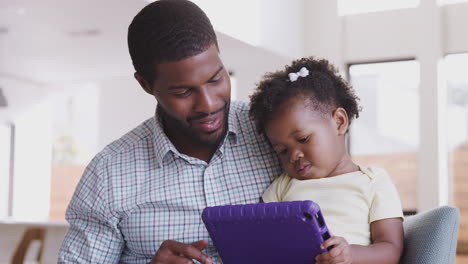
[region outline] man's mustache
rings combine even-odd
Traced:
[[[227,105],[227,103],[220,108],[211,113],[202,113],[196,116],[192,117],[191,117],[187,119],[189,122],[194,121],[205,118],[205,117],[216,114],[220,112],[225,110]]]

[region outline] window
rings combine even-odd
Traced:
[[[337,4],[338,6],[338,15],[342,16],[346,15],[350,15],[364,13],[382,11],[409,8],[413,8],[418,6],[420,2],[419,0],[338,0]]]
[[[403,61],[352,65],[349,69],[351,83],[360,99],[362,110],[358,119],[354,121],[350,129],[350,150],[353,160],[361,165],[376,164],[386,169],[397,186],[401,197],[404,210],[413,212],[417,207],[417,187],[419,140],[419,63],[413,60]]]
[[[468,192],[468,75],[465,73],[468,68],[468,53],[463,54],[455,54],[446,56],[444,60],[444,64],[447,81],[447,138],[449,154],[449,171],[453,181],[453,202],[461,211],[461,220],[459,236],[459,240],[468,240],[468,200],[466,195]]]

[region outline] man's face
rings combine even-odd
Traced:
[[[226,134],[230,99],[230,81],[229,76],[220,59],[216,45],[213,44],[205,51],[197,55],[179,61],[162,63],[155,66],[159,76],[152,85],[151,90],[158,102],[158,107],[163,119],[165,130],[171,140],[179,140],[183,142],[195,140],[195,143],[212,146],[218,144]]]

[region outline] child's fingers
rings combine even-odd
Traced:
[[[344,252],[348,245],[347,241],[345,239],[341,237],[334,236],[326,240],[323,244],[322,242],[321,248],[323,249],[332,247],[330,250],[319,255],[316,258],[317,263],[321,264],[332,263],[338,263],[344,261],[344,255],[343,257]]]
[[[328,262],[333,261],[331,260],[336,260],[340,259],[339,256],[343,253],[344,249],[344,246],[337,246],[339,247],[335,247],[331,250],[318,255],[316,258],[317,261]]]
[[[329,262],[331,258],[330,254],[328,253],[330,252],[324,252],[326,253],[319,254],[315,259],[316,263],[321,264],[329,263]]]
[[[345,248],[345,245],[340,244],[339,246],[335,246],[334,248],[329,251],[330,256],[333,258],[335,258],[342,254]]]
[[[336,236],[332,236],[332,237],[323,242],[320,247],[321,249],[325,249],[334,246],[332,247],[337,246],[344,243],[347,243],[345,239],[344,241],[344,238]]]

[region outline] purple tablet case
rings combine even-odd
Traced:
[[[315,263],[315,256],[327,250],[320,249],[320,244],[330,236],[319,206],[311,201],[294,201],[288,202],[265,203],[208,207],[203,210],[202,217],[203,221],[224,264],[256,264],[263,263],[274,264],[278,263],[310,264]]]

